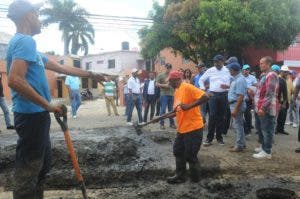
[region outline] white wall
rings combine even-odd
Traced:
[[[139,68],[138,64],[138,60],[143,60],[143,59],[139,53],[140,52],[128,51],[116,51],[114,52],[109,52],[96,55],[90,55],[82,57],[82,68],[86,70],[86,64],[87,62],[91,62],[91,66],[90,70],[96,72],[118,75],[122,74],[126,74],[130,73],[131,69],[134,68]],[[108,69],[108,60],[112,60],[114,59],[115,61],[115,68]],[[145,69],[145,64],[144,61],[140,69]],[[103,61],[103,63],[96,63],[99,61]]]

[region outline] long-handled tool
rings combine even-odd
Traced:
[[[181,105],[177,105],[174,109],[174,110],[170,112],[160,116],[146,123],[142,124],[138,124],[138,122],[135,122],[133,125],[138,135],[142,134],[143,133],[142,131],[142,127],[143,127],[150,124],[155,123],[161,120],[162,119],[171,118],[169,117],[174,117],[174,113],[176,113],[178,108]]]
[[[88,199],[87,195],[86,190],[85,184],[82,176],[80,170],[76,155],[74,150],[73,145],[71,140],[69,131],[67,123],[67,107],[64,105],[62,105],[61,108],[63,115],[63,119],[62,121],[59,113],[55,113],[55,117],[61,128],[64,133],[65,139],[70,155],[72,163],[75,173],[77,181],[81,184],[81,188],[83,196],[84,199]]]

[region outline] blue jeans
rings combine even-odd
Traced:
[[[142,98],[140,94],[132,94],[132,96],[129,96],[128,100],[129,102],[129,108],[127,118],[127,122],[131,122],[132,116],[133,111],[134,107],[135,106],[137,110],[139,121],[141,123],[143,122],[142,115]]]
[[[19,113],[14,113],[15,128],[18,135],[18,139],[16,149],[15,172],[14,179],[15,185],[13,193],[13,199],[28,199],[41,198],[43,188],[42,188],[47,174],[50,170],[51,166],[51,148],[50,137],[49,133],[51,120],[49,112],[42,112],[38,113],[29,114]]]
[[[165,95],[166,96],[160,96],[160,101],[161,107],[160,112],[160,116],[166,113],[167,106],[169,112],[173,111],[174,96],[173,98],[173,96],[169,96]],[[173,118],[169,118],[170,124],[171,125],[175,125],[174,119]],[[164,126],[164,119],[161,119],[160,121],[160,125]]]
[[[209,115],[208,130],[207,139],[208,143],[213,141],[215,132],[216,132],[216,139],[219,141],[223,141],[223,139],[222,134],[226,134],[227,132],[225,120],[226,118],[228,104],[227,101],[227,92],[222,92],[224,93],[213,93],[214,95],[210,98],[208,102],[209,104]]]
[[[244,128],[244,119],[243,115],[245,110],[243,109],[245,108],[240,107],[240,111],[239,109],[237,116],[234,118],[233,116],[233,126],[236,132],[236,142],[235,147],[243,149],[246,145],[245,133]],[[236,105],[236,103],[231,105],[230,104],[230,109],[232,112]]]
[[[262,148],[266,153],[271,154],[272,150],[272,146],[274,134],[275,128],[276,120],[275,116],[272,116],[266,113],[264,116],[260,117],[259,118],[261,127],[262,135]]]
[[[4,97],[0,97],[0,105],[3,112],[4,113],[5,121],[7,127],[12,126],[11,122],[8,108],[6,104],[5,99]]]
[[[125,114],[127,117],[129,109],[130,105],[129,100],[129,94],[124,94],[125,104]]]
[[[75,116],[76,116],[77,112],[78,109],[81,104],[81,98],[79,90],[72,90],[71,93],[71,101],[72,115]]]

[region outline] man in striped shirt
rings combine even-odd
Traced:
[[[256,148],[255,151],[258,154],[254,154],[253,157],[258,159],[265,158],[271,159],[272,145],[275,128],[275,120],[278,113],[278,99],[277,97],[278,93],[279,81],[278,76],[275,72],[271,71],[271,66],[273,61],[271,57],[267,56],[260,59],[260,68],[262,72],[259,82],[257,86],[257,89],[255,97],[255,110],[259,118],[261,125],[261,132],[259,135],[261,143],[261,147]]]
[[[112,107],[115,115],[117,116],[119,115],[116,107],[115,102],[116,86],[114,81],[112,81],[110,76],[107,76],[106,80],[108,81],[103,82],[104,90],[105,99],[107,111],[108,112],[108,116],[111,116],[111,108],[109,107]]]

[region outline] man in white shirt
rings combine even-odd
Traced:
[[[142,117],[142,105],[141,86],[140,81],[137,74],[138,72],[139,71],[135,68],[133,69],[132,70],[132,75],[129,79],[127,83],[128,88],[129,92],[129,98],[128,96],[129,102],[129,108],[127,118],[127,123],[128,125],[132,125],[131,118],[132,120],[132,114],[134,107],[135,106],[137,110],[139,120],[139,124],[143,122]]]
[[[247,96],[245,97],[246,105],[246,109],[244,113],[245,124],[244,125],[245,134],[248,135],[251,133],[252,125],[252,117],[251,110],[253,107],[253,103],[254,91],[250,88],[256,87],[257,83],[257,81],[256,77],[250,74],[250,67],[248,64],[244,64],[242,68],[242,73],[247,83]]]
[[[151,107],[150,115],[150,119],[151,121],[154,116],[155,108],[156,101],[158,97],[158,93],[157,88],[155,85],[155,76],[153,72],[150,72],[149,75],[149,79],[146,80],[144,84],[143,91],[143,99],[145,108],[144,111],[144,122],[147,122],[149,107]]]
[[[217,55],[213,57],[214,66],[208,69],[201,77],[199,81],[200,87],[201,89],[206,90],[204,85],[205,81],[209,80],[210,84],[209,85],[209,91],[212,95],[209,100],[209,114],[208,133],[206,141],[204,143],[205,147],[211,145],[214,138],[215,131],[216,133],[216,139],[220,145],[224,145],[222,134],[227,134],[223,132],[225,128],[225,124],[224,119],[226,115],[227,109],[227,97],[228,91],[230,84],[230,80],[231,76],[228,69],[224,65],[224,57],[221,55]]]

